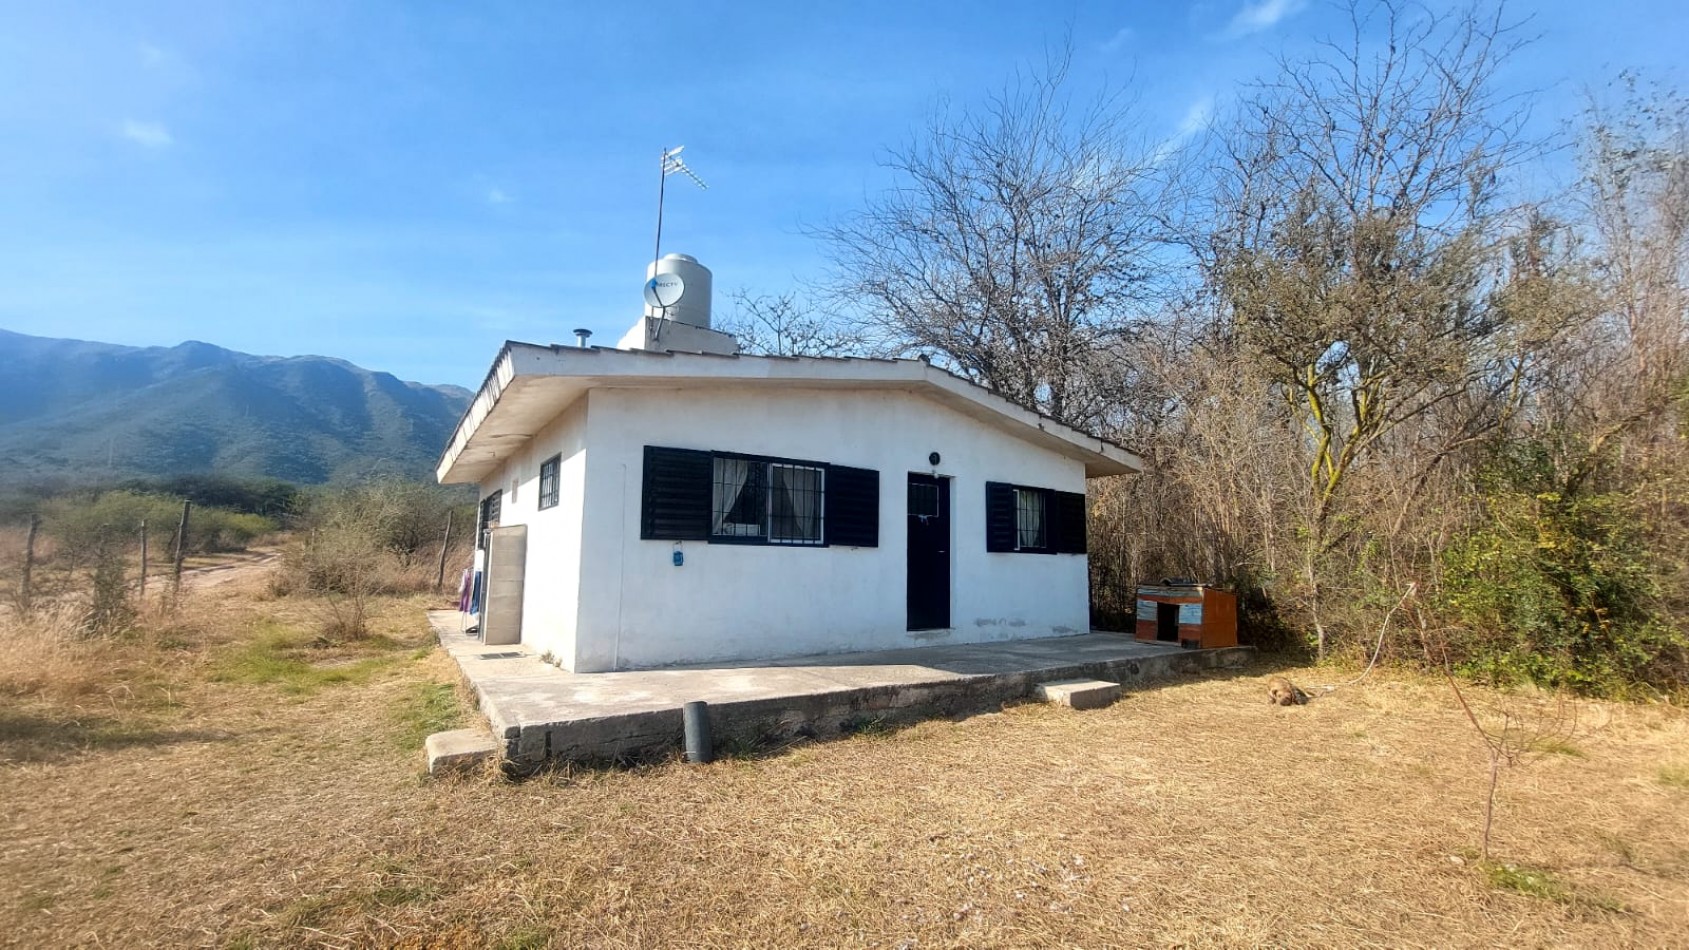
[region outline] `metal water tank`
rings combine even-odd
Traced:
[[[645,316],[662,317],[706,329],[711,327],[712,273],[694,258],[686,254],[670,253],[648,266],[645,295]]]

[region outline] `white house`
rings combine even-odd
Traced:
[[[616,349],[506,342],[437,466],[440,482],[479,484],[486,574],[482,635],[489,644],[522,642],[576,672],[1066,635],[1089,630],[1084,491],[1087,478],[1137,471],[1139,460],[1121,447],[1031,412],[921,360],[736,356],[732,338],[710,329],[707,298],[684,309],[649,288],[671,270],[691,288],[709,279],[696,262],[671,254],[648,283],[648,312]]]

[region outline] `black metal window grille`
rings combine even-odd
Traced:
[[[716,455],[713,459],[711,538],[726,540],[763,541],[770,544],[823,545],[825,472],[822,467]]]
[[[908,486],[908,514],[921,517],[935,517],[939,515],[939,488],[936,484],[920,482],[911,482]]]
[[[768,540],[772,543],[807,545],[820,545],[823,539],[823,512],[824,470],[817,467],[769,462],[769,525]]]
[[[1015,488],[1016,519],[1016,550],[1043,550],[1047,548],[1046,511],[1047,492],[1037,489]]]
[[[538,507],[543,510],[558,505],[560,492],[560,454],[542,462],[540,467]]]
[[[713,499],[711,529],[712,536],[722,538],[759,539],[766,537],[766,464],[745,459],[718,456],[713,459]]]

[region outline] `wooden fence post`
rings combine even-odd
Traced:
[[[35,546],[40,520],[38,513],[31,513],[27,535],[22,577],[18,600],[19,611],[26,613],[32,609],[32,576],[35,554]]]
[[[179,596],[185,551],[185,537],[188,526],[191,507],[191,501],[184,501],[175,541],[173,594]]]
[[[148,543],[148,524],[146,519],[141,519],[140,524],[140,561],[139,584],[139,595],[144,604],[148,571],[149,550]]]
[[[444,537],[439,557],[436,581],[433,589],[437,594],[442,589],[448,549],[451,538],[453,516],[453,512],[448,509]]]

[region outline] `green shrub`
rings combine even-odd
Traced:
[[[76,563],[91,561],[102,540],[132,548],[138,544],[141,523],[147,523],[151,547],[156,557],[168,557],[173,551],[173,537],[180,523],[183,498],[123,489],[89,494],[81,493],[57,497],[44,505],[43,527],[59,541],[69,557]],[[184,552],[188,554],[242,550],[254,539],[277,530],[277,522],[264,516],[196,505],[191,511]]]
[[[99,540],[94,565],[91,600],[87,623],[88,632],[96,636],[111,636],[130,631],[137,613],[132,601],[120,546],[113,537]]]
[[[1442,604],[1465,633],[1457,645],[1462,672],[1499,684],[1525,681],[1597,694],[1622,694],[1637,685],[1667,686],[1689,643],[1660,611],[1656,561],[1639,527],[1644,523],[1629,493],[1600,490],[1587,471],[1566,472],[1545,443],[1535,442],[1507,446],[1482,480],[1485,520],[1443,553]]]

